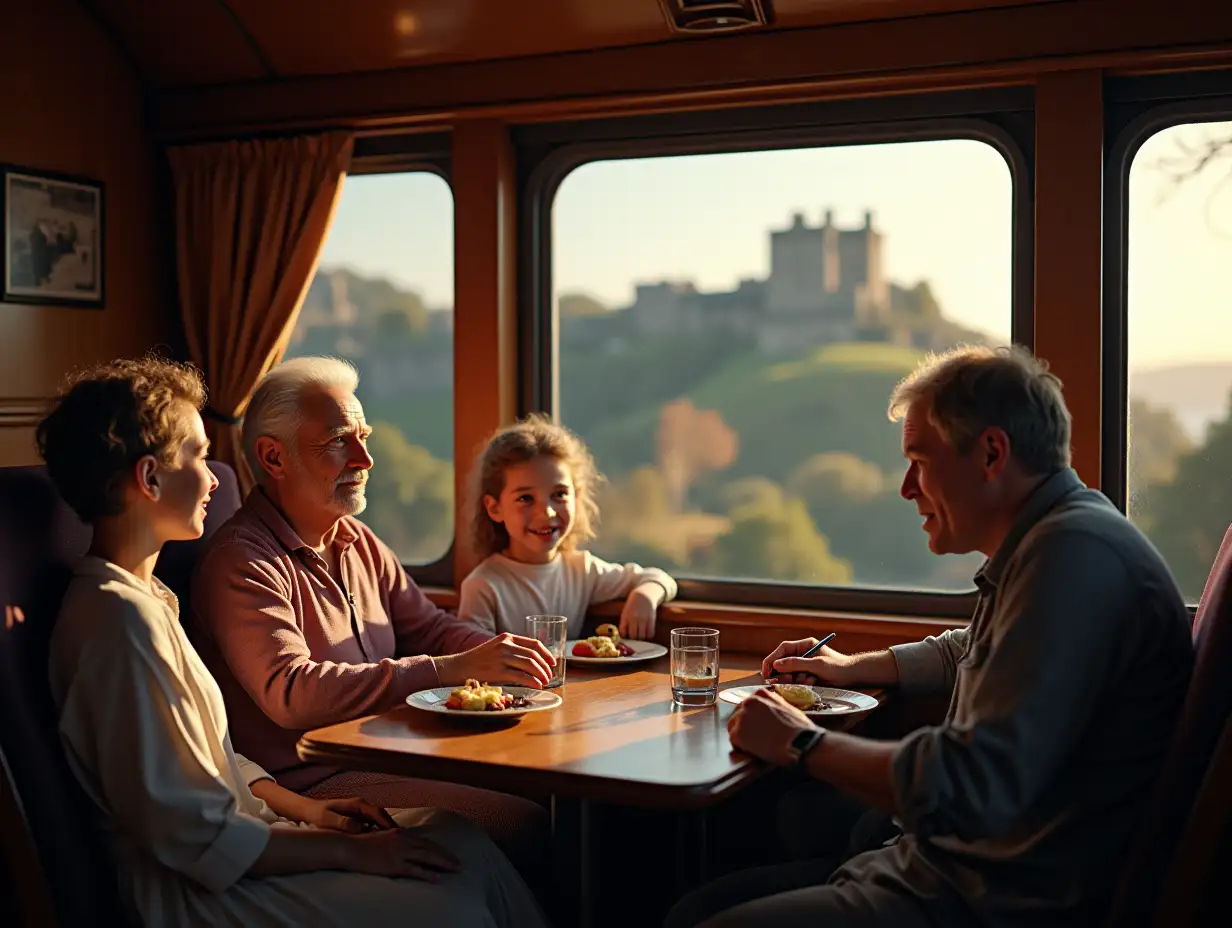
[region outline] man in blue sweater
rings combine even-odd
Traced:
[[[971,626],[879,652],[849,656],[827,648],[810,660],[798,657],[813,641],[786,642],[765,660],[767,677],[805,674],[825,684],[897,686],[898,698],[949,692],[951,702],[944,722],[895,741],[877,741],[819,728],[774,693],[763,691],[740,705],[728,724],[733,745],[778,765],[791,766],[893,816],[902,834],[884,846],[854,856],[823,880],[729,878],[728,892],[707,888],[679,905],[668,922],[720,928],[769,924],[842,926],[917,925],[1077,926],[1101,923],[1127,848],[1151,794],[1184,700],[1193,662],[1188,613],[1171,574],[1150,542],[1098,492],[1085,487],[1070,466],[1070,420],[1058,379],[1039,361],[1020,349],[962,348],[929,360],[894,390],[890,418],[902,421],[906,472],[900,492],[921,514],[930,549],[937,554],[982,552],[988,559],[974,577],[979,596]],[[720,900],[726,910],[715,915],[703,900]]]

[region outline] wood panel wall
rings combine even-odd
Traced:
[[[37,462],[32,429],[46,401],[68,370],[117,356],[138,354],[167,341],[175,305],[169,300],[171,274],[162,248],[156,208],[155,150],[144,128],[144,93],[136,72],[99,25],[74,0],[6,0],[0,31],[0,80],[4,101],[0,106],[0,160],[30,168],[82,175],[104,182],[104,265],[106,306],[101,310],[0,303],[0,340],[4,357],[0,369],[0,466]]]

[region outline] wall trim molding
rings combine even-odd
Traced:
[[[0,396],[0,428],[32,428],[36,426],[45,414],[51,401],[50,397],[6,397]]]

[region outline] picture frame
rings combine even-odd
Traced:
[[[0,163],[0,245],[3,249],[0,286],[0,302],[99,308],[104,306],[104,183],[84,177]]]

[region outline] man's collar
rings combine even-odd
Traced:
[[[1007,564],[1025,535],[1066,495],[1086,487],[1072,468],[1066,468],[1051,475],[1042,482],[1027,500],[992,558],[985,561],[974,577],[976,585],[982,589],[988,586],[996,586]]]
[[[245,501],[245,507],[250,507],[253,513],[271,532],[279,543],[290,552],[301,550],[314,551],[306,543],[261,486],[256,486]],[[348,518],[344,517],[339,520],[335,537],[335,544],[341,550],[345,550],[359,538],[358,534],[350,524]]]

